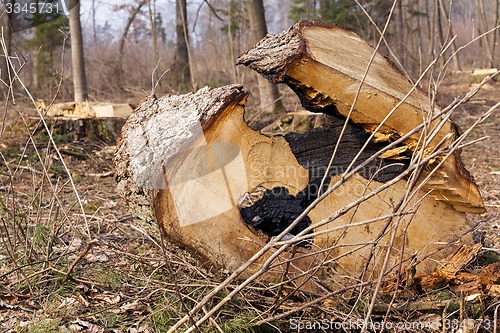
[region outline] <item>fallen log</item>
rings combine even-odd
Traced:
[[[417,133],[380,155],[387,146],[423,123],[428,96],[418,90],[412,98],[413,103],[402,103],[396,116],[389,119],[378,136],[370,138],[371,133],[410,87],[400,73],[377,55],[378,65],[390,87],[382,87],[376,73],[369,72],[368,81],[371,85],[363,90],[353,115],[346,125],[346,117],[359,77],[351,73],[337,73],[323,63],[307,67],[316,60],[309,56],[307,50],[318,38],[323,44],[316,48],[329,47],[330,43],[351,43],[351,39],[364,43],[352,33],[339,28],[302,23],[280,35],[279,39],[267,38],[239,60],[264,73],[273,80],[286,82],[296,91],[307,109],[326,114],[327,125],[301,133],[268,136],[250,128],[243,118],[247,94],[238,84],[212,89],[204,88],[188,95],[145,98],[127,120],[115,156],[116,178],[120,190],[135,215],[158,222],[168,239],[191,249],[209,262],[232,271],[254,255],[265,244],[288,228],[310,204],[315,203],[315,207],[280,240],[294,244],[294,250],[282,253],[267,269],[267,280],[288,279],[294,285],[310,280],[306,286],[313,289],[335,288],[337,283],[352,283],[351,277],[378,276],[386,252],[390,251],[388,270],[395,269],[400,261],[423,260],[417,267],[418,273],[431,273],[436,266],[435,262],[454,250],[450,245],[457,240],[470,243],[469,228],[464,211],[482,211],[482,201],[476,185],[463,166],[458,153],[453,153],[430,182],[402,207],[398,202],[408,194],[407,179],[411,175],[410,160],[421,148]],[[425,155],[449,143],[449,135],[456,137],[454,124],[445,118],[436,133],[437,140],[429,140]],[[372,51],[367,45],[360,48],[348,47],[343,51],[364,55],[354,63],[361,69]],[[261,268],[272,254],[270,250],[245,272],[247,276]],[[341,185],[317,205],[317,197],[335,183]],[[360,169],[349,178],[344,175],[351,163]],[[300,40],[307,32],[310,27],[316,40]],[[428,163],[436,165],[443,157],[437,156]],[[334,159],[330,160],[338,142],[338,151]],[[335,61],[343,62],[347,59],[340,57]],[[293,70],[306,65],[304,70]],[[297,234],[306,235],[297,240]]]

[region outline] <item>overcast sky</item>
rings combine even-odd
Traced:
[[[115,7],[122,4],[130,3],[132,1],[118,0],[95,0],[95,13],[96,26],[105,26],[107,21],[113,31],[109,32],[118,36],[122,31],[129,13],[125,10],[113,11]],[[264,1],[266,8],[266,17],[268,21],[268,29],[270,33],[277,33],[283,30],[289,25],[288,18],[288,8],[285,4],[289,1],[277,0],[269,0]],[[175,0],[156,0],[156,11],[161,13],[168,40],[173,38],[175,34],[175,29],[168,29],[173,26],[175,19]],[[81,3],[82,25],[84,29],[92,29],[92,21],[93,17],[92,0],[83,0]],[[188,0],[188,17],[193,18],[204,0]],[[201,33],[200,28],[200,23],[196,28],[195,32]],[[202,10],[207,10],[207,4],[202,4]]]

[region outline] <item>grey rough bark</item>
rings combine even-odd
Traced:
[[[252,35],[252,41],[254,45],[259,43],[260,40],[267,35],[267,27],[265,17],[265,12],[263,2],[262,0],[247,0],[247,6],[248,14]],[[277,86],[270,83],[265,79],[257,74],[260,98],[260,107],[262,111],[266,111],[274,113],[279,113],[284,109]]]
[[[73,74],[74,96],[75,102],[82,102],[88,99],[88,94],[85,69],[83,42],[80,18],[80,2],[77,0],[70,0],[70,12],[69,19],[71,42],[71,50]]]
[[[176,46],[175,59],[173,69],[173,75],[175,84],[178,91],[183,92],[191,91],[193,87],[192,80],[188,47],[189,42],[187,22],[187,9],[186,0],[176,0]]]
[[[196,92],[183,95],[172,95],[159,98],[149,97],[142,101],[135,112],[131,114],[123,128],[121,137],[115,155],[115,175],[120,193],[127,200],[131,214],[147,221],[154,220],[154,209],[151,205],[159,191],[166,188],[163,171],[168,160],[182,151],[182,147],[191,140],[203,135],[202,129],[209,125],[224,108],[226,102],[243,94],[241,85],[231,85],[210,90],[206,87]]]

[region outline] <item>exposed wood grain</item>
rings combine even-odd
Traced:
[[[467,234],[470,227],[463,211],[482,211],[482,201],[476,186],[461,163],[460,156],[456,153],[431,180],[427,188],[417,191],[405,208],[413,207],[412,212],[389,218],[407,192],[408,184],[402,173],[409,168],[409,159],[417,148],[419,132],[375,159],[347,180],[342,174],[366,142],[366,149],[353,164],[358,165],[378,151],[417,126],[435,111],[428,104],[428,98],[421,90],[416,89],[369,142],[370,133],[413,86],[384,58],[377,54],[350,121],[345,121],[364,69],[374,50],[353,33],[337,27],[310,23],[301,23],[279,35],[267,37],[239,60],[275,82],[285,82],[297,93],[305,107],[312,111],[326,114],[329,121],[324,127],[303,133],[268,136],[250,128],[244,120],[244,110],[247,94],[237,85],[212,89],[204,88],[195,93],[180,96],[150,97],[143,101],[124,126],[115,159],[117,179],[121,190],[136,214],[157,221],[168,239],[190,249],[210,262],[234,271],[260,250],[265,243],[285,230],[317,197],[324,177],[323,190],[342,179],[342,185],[314,207],[281,241],[292,240],[297,246],[293,251],[285,252],[270,266],[264,279],[270,281],[287,276],[293,278],[317,265],[322,266],[310,272],[315,276],[302,287],[315,290],[336,289],[339,284],[350,283],[366,268],[370,269],[369,278],[376,277],[386,254],[390,253],[388,267],[398,268],[400,262],[421,261],[416,268],[417,273],[431,273],[439,260],[453,252],[455,240],[472,241]],[[439,140],[457,135],[454,124],[447,120],[427,149],[432,150]],[[268,251],[244,272],[247,276],[260,269],[273,251]],[[310,226],[315,234],[310,240],[294,241],[293,236]],[[339,150],[329,169],[328,165],[344,123],[347,129],[339,143]],[[376,193],[349,211],[344,209],[368,193]],[[397,228],[392,242],[390,235],[392,228]],[[300,284],[309,274],[293,282]],[[285,263],[294,256],[293,264]],[[336,219],[328,221],[335,212]]]
[[[245,122],[243,117],[246,94],[239,85],[213,89],[203,89],[193,94],[145,99],[124,126],[115,159],[116,175],[122,193],[127,199],[135,214],[151,219],[156,219],[169,239],[192,250],[208,261],[232,270],[250,258],[271,237],[284,230],[315,196],[335,142],[338,138],[340,119],[330,115],[330,125],[304,134],[290,133],[284,136],[266,136],[250,128]],[[329,224],[313,229],[319,231],[335,228],[302,243],[296,259],[288,272],[289,277],[297,276],[303,270],[327,260],[332,261],[316,272],[317,279],[306,284],[307,288],[318,289],[320,284],[333,286],[341,277],[359,274],[371,249],[368,245],[380,234],[386,220],[350,227],[351,223],[373,219],[392,212],[395,200],[405,193],[405,182],[401,181],[362,203],[359,207]],[[421,200],[419,211],[400,219],[408,233],[402,228],[397,237],[392,260],[414,256],[416,252],[424,256],[441,246],[435,242],[447,242],[460,237],[468,228],[464,214],[456,211],[449,205],[436,201],[422,192],[414,201]],[[377,163],[365,168],[322,202],[307,216],[291,235],[311,224],[315,224],[398,174],[406,168],[404,161],[378,159]],[[329,171],[326,184],[337,181],[342,170],[368,137],[362,129],[351,123],[341,146],[345,151]],[[383,237],[375,248],[376,258],[373,265],[377,265],[387,246],[388,238]],[[272,268],[266,279],[270,280],[283,273],[285,265]],[[435,266],[432,260],[427,260],[418,267],[421,272],[431,272]],[[255,272],[270,254],[261,258],[247,273]],[[372,142],[367,153],[386,144]],[[367,244],[349,255],[355,244]],[[279,260],[286,260],[291,254],[286,252]],[[445,254],[439,253],[431,258],[438,259]],[[316,252],[333,246],[330,250],[320,253]],[[332,259],[344,254],[343,258],[336,260]]]
[[[269,35],[253,48],[239,58],[236,63],[245,65],[260,73],[272,82],[283,82],[289,85],[299,96],[305,108],[314,112],[339,113],[346,117],[349,113],[357,91],[374,51],[367,43],[354,33],[337,26],[304,21],[277,35]],[[408,94],[407,98],[386,121],[377,137],[388,139],[405,135],[428,118],[440,111],[439,107],[431,104],[428,96],[420,89],[413,89],[412,83],[391,63],[380,54],[376,54],[365,79],[350,119],[370,132],[374,130],[399,102]],[[458,151],[445,162],[440,171],[436,173],[425,188],[432,191],[432,195],[438,200],[452,204],[458,211],[473,212],[484,212],[484,205],[477,186],[463,165]],[[458,136],[456,125],[447,120],[426,149],[429,153],[442,139],[449,143]],[[411,136],[406,142],[408,149],[413,150],[417,147],[421,132]],[[430,170],[440,161],[439,157],[429,165]],[[436,119],[430,127],[436,127],[440,119]]]

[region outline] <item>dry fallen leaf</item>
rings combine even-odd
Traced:
[[[94,299],[98,301],[104,302],[110,305],[113,305],[119,303],[121,299],[119,295],[100,294],[94,296]]]
[[[77,250],[77,249],[81,247],[83,243],[82,239],[78,238],[73,238],[75,239],[72,239],[70,244],[69,245],[68,250],[71,251]]]
[[[487,292],[488,296],[493,297],[499,297],[500,295],[500,285],[490,285],[486,287]]]
[[[100,253],[96,255],[92,253],[90,253],[85,256],[85,258],[86,260],[92,263],[99,262],[105,262],[109,261],[109,259],[104,253]]]
[[[482,295],[479,293],[475,293],[477,294],[470,295],[464,298],[464,301],[473,301],[480,297]]]
[[[327,298],[324,302],[323,300],[323,306],[328,307],[334,307],[338,304],[332,300],[328,299]]]
[[[71,297],[65,297],[58,307],[58,309],[59,309],[70,306],[71,305],[78,301],[75,298]]]
[[[138,313],[142,313],[149,312],[149,306],[145,304],[138,300],[134,300],[133,302],[129,302],[122,305],[120,308],[123,311],[133,312]]]
[[[87,301],[83,296],[84,295],[78,295],[78,298],[81,303],[87,307],[90,305],[90,302]]]
[[[74,320],[69,326],[70,330],[74,332],[80,332],[87,329],[91,328],[92,324],[89,322],[78,319]]]

